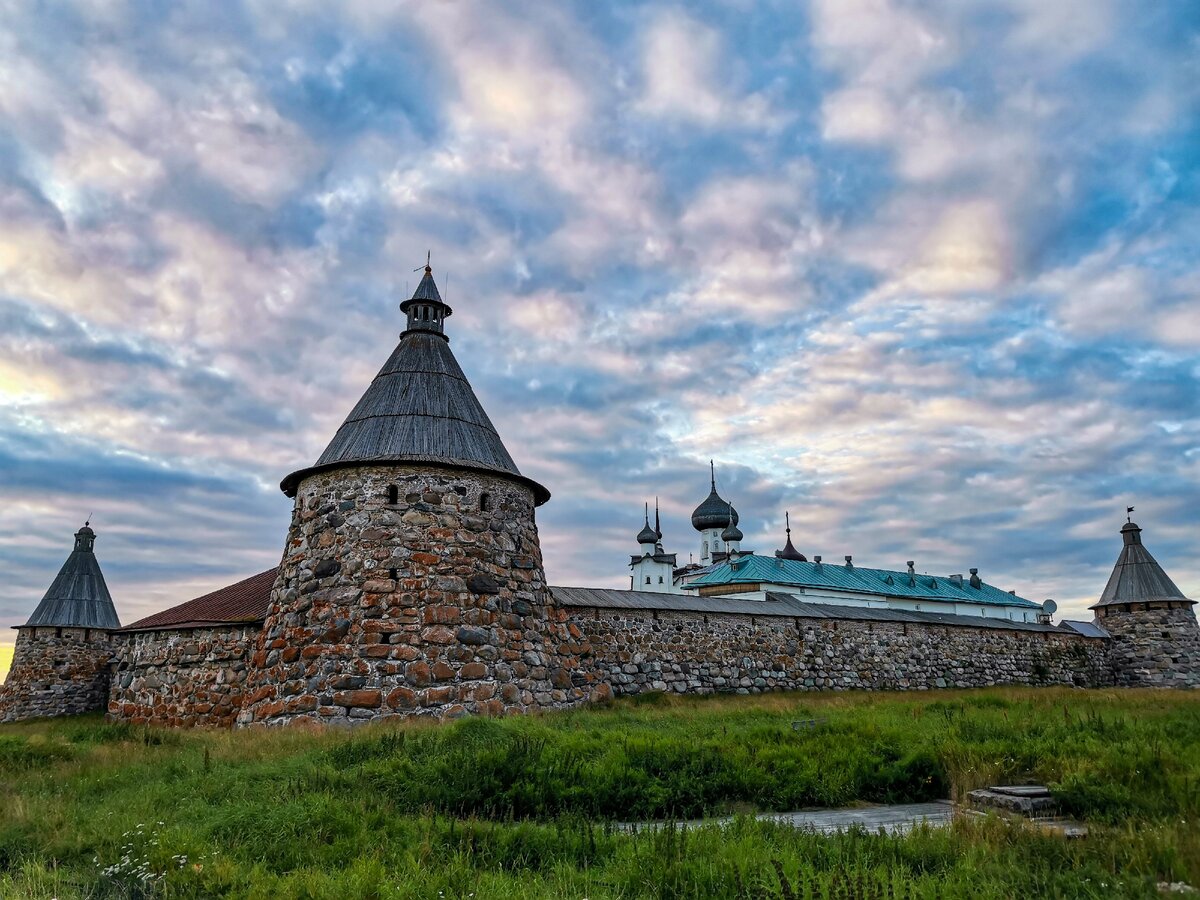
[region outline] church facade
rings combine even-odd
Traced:
[[[906,562],[907,571],[898,571],[855,567],[852,556],[844,556],[844,564],[826,564],[818,554],[811,561],[792,544],[790,519],[785,512],[785,545],[770,558],[742,548],[738,511],[717,493],[715,471],[712,467],[710,495],[692,512],[691,523],[699,535],[699,561],[677,566],[677,554],[665,553],[657,508],[654,527],[650,526],[648,503],[643,527],[636,538],[641,552],[630,557],[630,590],[660,593],[693,593],[699,596],[735,596],[745,601],[766,600],[771,593],[795,593],[812,602],[844,607],[919,611],[1030,623],[1049,620],[1049,607],[1004,591],[982,581],[974,567],[966,578],[961,574],[938,576],[917,573],[913,561]]]
[[[452,314],[427,267],[414,295],[401,305],[407,324],[394,351],[316,463],[284,477],[281,488],[295,502],[280,565],[122,627],[94,552],[96,533],[85,525],[61,572],[18,635],[13,666],[0,692],[0,722],[104,709],[115,720],[174,726],[348,725],[393,716],[500,715],[563,708],[646,691],[753,693],[789,689],[922,689],[1013,684],[1198,686],[1200,634],[1192,607],[1139,542],[1125,550],[1097,608],[1097,623],[1052,623],[1037,605],[983,583],[972,569],[970,580],[866,569],[807,561],[790,543],[770,558],[742,550],[736,510],[713,489],[691,520],[701,539],[700,563],[679,567],[646,510],[629,591],[547,585],[535,516],[550,491],[520,473],[453,355],[444,323]]]

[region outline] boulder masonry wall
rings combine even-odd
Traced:
[[[63,627],[24,627],[19,630],[10,671],[4,686],[0,688],[0,723],[39,717],[69,715],[106,709],[108,700],[110,663],[114,651],[109,632],[105,630]]]
[[[685,693],[755,693],[786,690],[915,690],[980,687],[1002,684],[1105,686],[1113,683],[1105,640],[1058,631],[1011,631],[1000,628],[863,621],[749,616],[736,614],[576,608],[573,617],[585,634],[590,650],[589,669],[594,679],[606,682],[617,695],[657,691]]]
[[[283,724],[300,719],[341,724],[392,714],[446,716],[516,712],[564,707],[586,699],[578,646],[564,612],[550,604],[535,522],[533,490],[517,480],[476,471],[400,465],[374,465],[312,474],[300,483],[283,559],[264,626],[252,658],[240,725]]]
[[[1100,623],[1112,637],[1110,652],[1118,683],[1122,686],[1200,688],[1200,632],[1191,603],[1167,601],[1103,607],[1097,610]]]
[[[116,668],[107,705],[110,717],[135,723],[179,727],[204,726],[231,727],[242,706],[248,658],[260,631],[258,623],[246,625],[226,625],[214,627],[140,632],[122,635]]]

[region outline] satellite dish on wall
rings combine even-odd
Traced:
[[[1053,615],[1057,610],[1057,603],[1052,599],[1048,599],[1043,602],[1042,606],[1043,612],[1047,615]]]

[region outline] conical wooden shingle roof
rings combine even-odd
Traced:
[[[80,627],[102,629],[115,629],[120,627],[120,622],[94,551],[95,532],[87,524],[75,534],[75,547],[25,626]]]
[[[1091,609],[1119,604],[1155,601],[1180,601],[1192,603],[1174,583],[1141,542],[1141,528],[1129,521],[1121,530],[1124,546],[1099,601]]]
[[[409,314],[409,325],[392,354],[314,465],[288,475],[280,485],[287,496],[294,496],[302,478],[317,472],[345,466],[412,462],[485,471],[512,477],[532,487],[537,505],[549,500],[549,492],[541,485],[521,475],[449,347],[441,325],[452,311],[441,299],[428,265],[415,294],[400,307]]]

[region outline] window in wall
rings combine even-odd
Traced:
[[[647,585],[651,583],[651,579],[650,576],[646,576],[645,579],[645,584],[647,584]]]
[[[387,504],[394,505],[398,504],[399,498],[397,485],[392,485],[388,487],[387,496]]]
[[[490,494],[486,492],[481,492],[479,500],[479,508],[481,512],[486,512],[490,510],[491,501]]]
[[[664,578],[663,576],[659,576],[658,581],[659,585],[664,583]]]
[[[56,628],[55,631],[55,637],[58,638],[62,638],[63,634],[62,628]]]
[[[709,553],[709,545],[706,540],[703,544],[703,555],[708,557]]]

